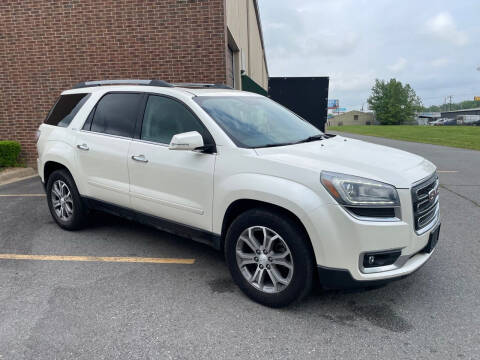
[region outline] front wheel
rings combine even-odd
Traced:
[[[225,251],[228,266],[234,280],[246,295],[255,301],[271,307],[282,307],[299,300],[309,293],[313,279],[313,258],[308,243],[308,239],[299,225],[287,216],[283,216],[265,209],[254,209],[241,214],[231,225],[227,233]]]

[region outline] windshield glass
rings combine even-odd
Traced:
[[[321,131],[309,123],[277,103],[267,98],[258,96],[200,96],[193,98],[219,125],[235,143],[237,146],[249,148],[286,145],[302,141],[310,137],[321,135]]]

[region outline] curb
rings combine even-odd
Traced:
[[[25,179],[26,178],[32,177],[37,175],[37,172],[32,168],[13,168],[15,169],[10,169],[5,172],[0,173],[0,185],[4,185],[5,184],[14,182]]]

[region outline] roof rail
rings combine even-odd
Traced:
[[[169,83],[162,80],[152,80],[130,79],[116,79],[114,80],[108,80],[92,81],[80,82],[73,86],[73,89],[75,89],[95,86],[114,85],[142,85],[162,87],[173,87],[173,85]]]
[[[214,84],[210,83],[173,83],[172,85],[176,87],[193,88],[208,88],[225,89],[229,89],[233,90],[233,88],[227,85],[219,83]]]

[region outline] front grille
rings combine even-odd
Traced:
[[[439,181],[436,172],[434,175],[419,184],[412,187],[412,197],[414,220],[414,226],[416,231],[420,231],[435,221],[438,213],[439,204],[438,201],[438,191]]]

